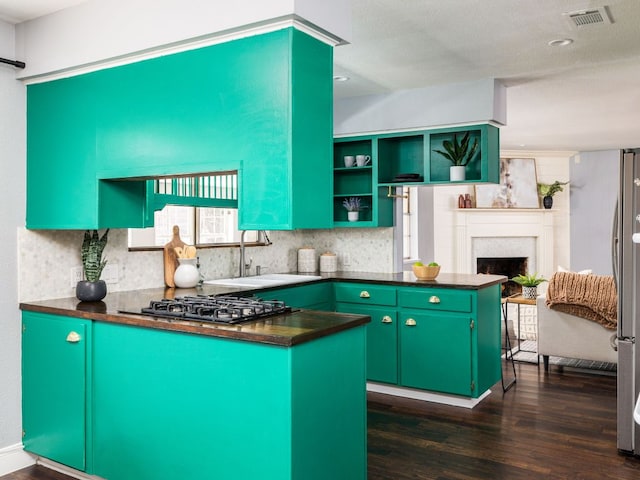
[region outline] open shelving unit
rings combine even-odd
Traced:
[[[475,125],[427,130],[338,138],[334,139],[334,226],[366,227],[393,226],[393,198],[388,198],[389,187],[464,184],[499,183],[499,128],[489,124]],[[465,169],[465,180],[453,182],[449,179],[450,161],[434,150],[444,150],[443,143],[457,137],[459,141],[466,132],[470,132],[470,144],[478,140],[479,148],[473,159]],[[368,208],[361,212],[359,222],[347,222],[347,213],[342,204],[343,200],[349,197],[359,197]],[[371,164],[361,167],[345,167],[344,155],[370,155]],[[402,177],[412,173],[418,177],[415,181],[408,181]]]

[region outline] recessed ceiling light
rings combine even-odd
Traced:
[[[548,43],[549,46],[556,47],[566,46],[571,44],[573,43],[573,39],[567,38],[563,38],[565,39],[556,39],[549,42]]]
[[[349,80],[349,77],[340,75],[335,75],[333,78],[334,81],[339,82],[345,82]]]

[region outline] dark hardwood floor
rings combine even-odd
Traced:
[[[616,448],[616,377],[586,374],[552,367],[548,374],[531,364],[515,364],[519,377],[512,389],[503,394],[499,384],[494,387],[492,394],[472,410],[369,393],[368,480],[430,479],[434,480],[509,479],[594,479],[640,479],[640,458],[619,455]],[[4,476],[0,480],[72,480],[66,476],[41,467],[35,466]]]

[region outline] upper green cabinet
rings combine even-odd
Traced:
[[[240,229],[326,228],[332,225],[331,184],[331,165],[325,160],[331,156],[332,134],[332,47],[294,29],[290,28],[73,77],[28,86],[28,107],[27,228],[88,228],[144,226],[148,215],[146,184],[141,178],[238,170],[239,180]]]
[[[421,185],[450,185],[454,183],[497,183],[499,179],[499,129],[488,124],[470,126],[353,137],[334,138],[334,226],[393,226],[393,198],[388,196],[393,187]],[[451,161],[437,151],[447,151],[446,145],[461,145],[467,133],[469,148],[477,145],[470,162],[464,166],[464,180],[451,180],[450,173]],[[347,222],[347,213],[341,202],[348,197],[358,197],[367,208],[361,212],[358,222]],[[361,166],[351,164],[351,157],[362,155],[370,157],[369,163]]]

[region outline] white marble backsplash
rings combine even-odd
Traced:
[[[297,248],[308,246],[315,248],[318,256],[323,252],[330,251],[338,254],[338,269],[345,271],[393,272],[393,228],[344,229],[320,230],[270,231],[269,236],[273,245],[262,247],[248,247],[246,251],[247,260],[252,259],[251,275],[255,274],[255,266],[260,265],[264,273],[297,272]],[[27,230],[21,227],[17,233],[18,237],[19,281],[19,301],[32,301],[75,296],[75,283],[72,276],[73,269],[81,266],[80,252],[84,231],[78,230]],[[110,292],[160,287],[164,286],[163,259],[162,251],[131,252],[127,249],[127,229],[114,229],[109,231],[109,238],[103,256],[111,267],[117,267],[117,282],[107,285]],[[239,271],[239,249],[235,247],[198,249],[202,274],[208,279],[236,277]]]

